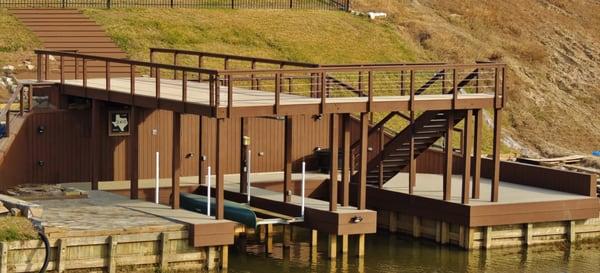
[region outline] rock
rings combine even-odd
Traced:
[[[0,201],[0,216],[7,216],[10,212]]]
[[[10,73],[14,72],[15,68],[15,67],[11,65],[7,65],[2,68],[5,73]]]
[[[10,210],[10,214],[13,216],[17,217],[22,215],[22,213],[20,209],[16,208],[11,208]]]
[[[25,64],[25,68],[30,71],[34,70],[35,68],[35,66],[31,64],[27,64],[26,66]]]
[[[52,55],[48,55],[48,59],[51,61],[56,61],[56,58]]]

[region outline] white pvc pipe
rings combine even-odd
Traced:
[[[301,216],[304,217],[305,207],[305,189],[306,171],[306,165],[305,161],[302,161],[302,165],[301,182]]]
[[[156,157],[156,168],[155,187],[155,203],[158,204],[159,204],[159,198],[160,180],[160,158],[158,150],[156,153],[155,159]]]
[[[208,166],[207,171],[208,176],[207,179],[207,215],[210,216],[211,214],[211,168],[212,167]]]
[[[247,153],[247,186],[246,184],[247,190],[246,188],[247,194],[247,203],[250,204],[251,196],[251,178],[250,180],[251,172],[251,150],[248,150]]]

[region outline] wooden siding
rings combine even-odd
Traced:
[[[100,181],[125,180],[129,179],[129,161],[128,150],[129,136],[108,136],[108,116],[107,111],[124,107],[100,102],[102,126],[99,131],[99,145],[90,148],[91,129],[90,124],[91,113],[89,109],[79,110],[53,110],[33,113],[29,116],[1,166],[0,188],[4,189],[20,183],[49,183],[90,181],[90,166],[89,156],[94,148],[98,158],[98,164]],[[164,110],[137,109],[139,137],[139,175],[141,179],[155,177],[155,152],[160,152],[160,173],[162,178],[169,178],[171,173],[172,112]],[[252,172],[283,171],[283,160],[284,124],[282,120],[270,118],[250,118],[248,123],[252,154]],[[314,151],[317,147],[328,148],[328,116],[319,120],[309,116],[294,116],[293,127],[294,140],[293,149],[294,168],[299,171],[301,159],[305,158],[311,167],[315,164]],[[199,150],[199,117],[194,115],[182,115],[182,176],[192,176],[198,174]],[[240,157],[240,134],[241,119],[230,119],[225,122],[227,163],[224,169],[226,173],[238,173]],[[204,167],[215,166],[215,134],[216,120],[204,117],[202,135],[205,139],[203,147],[204,153],[207,157]],[[40,126],[44,126],[44,133],[37,133]]]

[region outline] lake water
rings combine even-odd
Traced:
[[[337,259],[331,260],[326,257],[326,234],[319,234],[319,243],[316,252],[309,244],[309,231],[297,228],[293,230],[292,240],[288,247],[283,247],[281,234],[274,234],[272,254],[265,254],[265,245],[252,238],[248,240],[245,246],[230,247],[229,273],[258,272],[270,273],[275,272],[374,272],[531,272],[551,273],[556,272],[600,272],[600,243],[578,244],[570,247],[563,244],[525,248],[517,248],[467,252],[454,247],[440,246],[433,242],[379,231],[377,235],[368,235],[366,241],[366,253],[364,259],[359,259],[354,256],[355,250],[354,237],[350,242],[350,253],[346,258],[339,254]],[[338,248],[341,244],[341,238],[338,242]]]

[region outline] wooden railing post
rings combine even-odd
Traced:
[[[373,108],[373,98],[374,94],[373,85],[374,76],[372,71],[369,71],[368,74],[368,100],[367,111],[371,113]]]
[[[176,66],[178,65],[178,54],[176,51],[173,55],[173,65]],[[177,71],[174,67],[173,72],[173,79],[176,80],[177,80]]]
[[[150,63],[154,63],[154,53],[155,53],[153,48],[151,48],[150,51],[149,61]],[[155,73],[155,71],[153,67],[150,67],[150,77],[154,77]]]
[[[204,59],[202,55],[198,55],[198,66],[199,68],[203,68],[203,63]],[[198,75],[198,81],[201,82],[202,82],[203,78],[202,75],[203,74],[199,72]]]
[[[161,79],[160,70],[157,66],[155,69],[155,92],[156,106],[158,109],[160,102],[160,89]]]
[[[19,115],[22,116],[24,115],[24,86],[20,86],[19,91]]]
[[[233,106],[233,86],[232,75],[227,75],[226,79],[227,79],[228,96],[227,99],[228,103],[227,108],[227,116],[228,118],[231,117],[231,114]],[[278,96],[275,97],[277,98],[276,103],[277,107],[276,111],[278,114],[278,108],[279,100]]]
[[[5,123],[5,135],[8,136],[10,135],[10,110],[9,108],[6,112]]]
[[[44,80],[48,80],[49,78],[49,56],[50,55],[46,54],[44,56]]]
[[[453,84],[453,91],[454,89],[452,96],[453,94],[452,105],[452,109],[455,109],[457,104],[459,89],[458,91],[457,74],[457,70],[455,69],[453,69],[453,76],[452,80]]]
[[[410,94],[409,109],[410,111],[414,111],[415,109],[415,92],[414,85],[415,79],[414,70],[410,70],[409,89]]]
[[[42,79],[42,55],[38,53],[36,57],[37,67],[36,77],[38,82],[40,82]]]
[[[326,94],[325,89],[326,91],[326,74],[325,72],[321,72],[320,75],[320,95],[321,99],[320,108],[320,114],[322,114],[325,112],[326,104]]]

